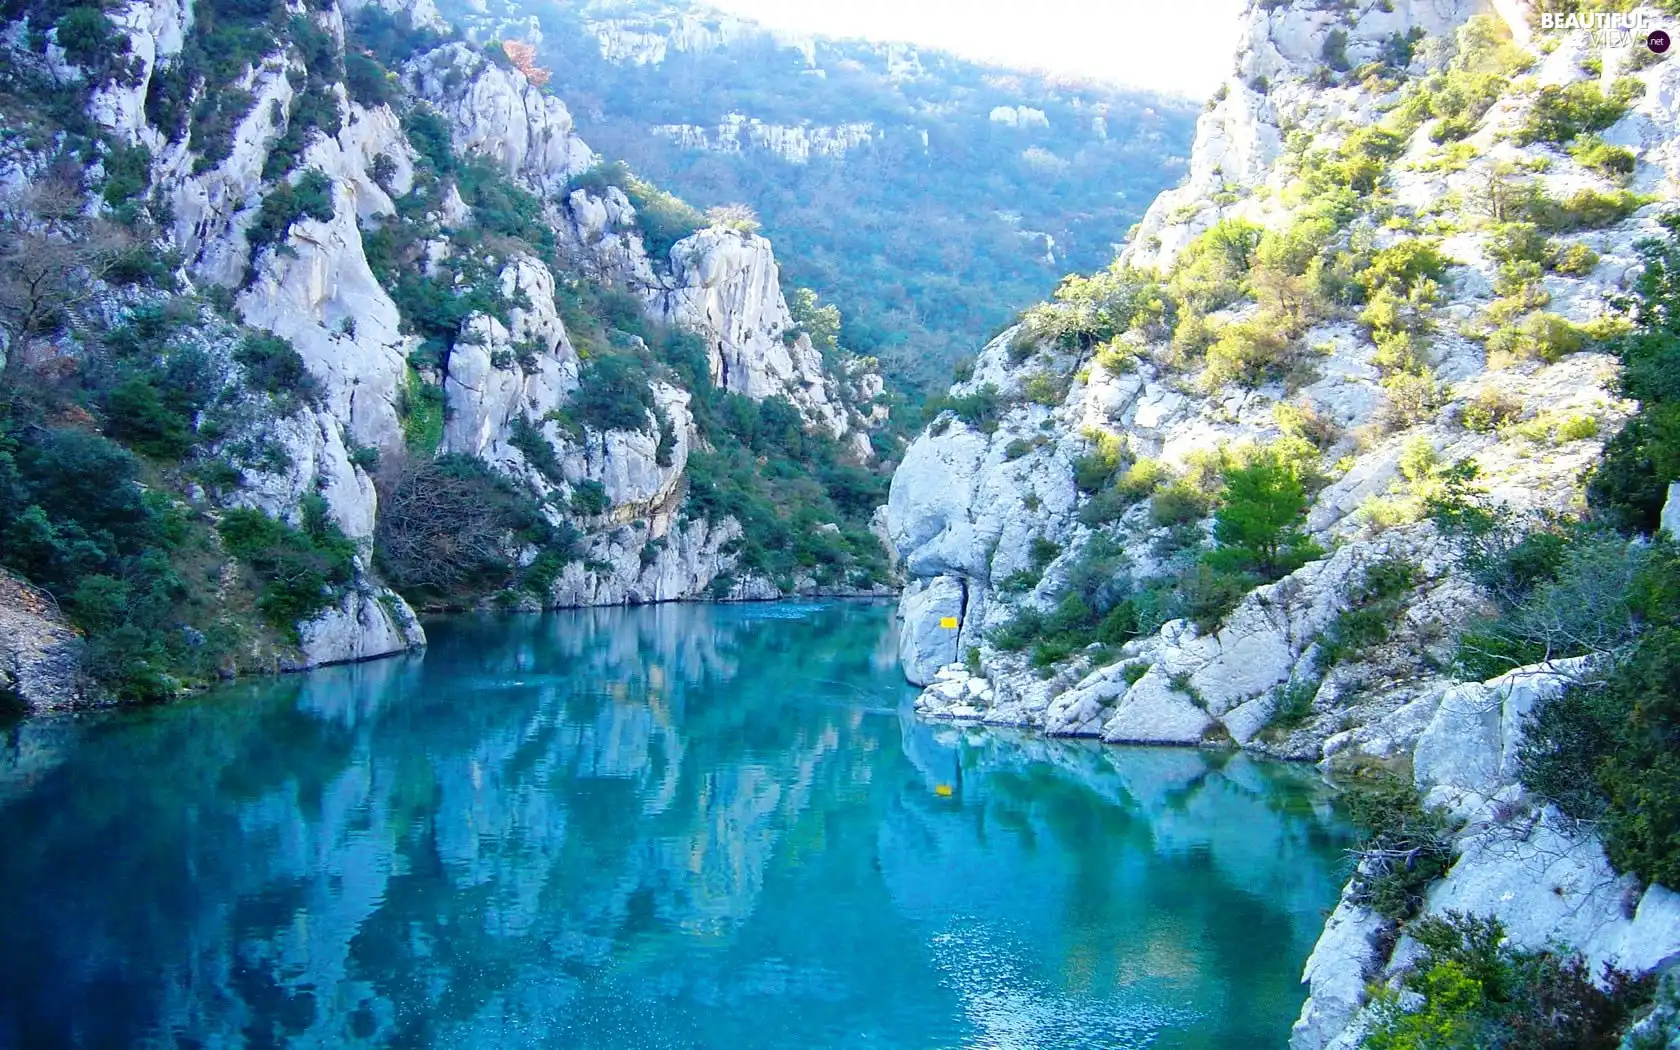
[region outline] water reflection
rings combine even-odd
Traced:
[[[920,723],[908,715],[885,605],[837,604],[587,610],[546,616],[461,618],[433,626],[428,654],[237,686],[185,704],[109,717],[21,723],[0,752],[0,930],[0,1046],[927,1047],[1281,1046],[1301,997],[1297,975],[1339,881],[1340,828],[1308,774],[1235,756],[1070,744]]]

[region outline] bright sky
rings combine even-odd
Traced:
[[[1228,71],[1234,55],[1241,0],[710,0],[711,5],[771,26],[804,33],[903,42],[950,51],[972,59],[1103,80],[1202,98],[1210,94]]]

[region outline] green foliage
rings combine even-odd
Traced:
[[[270,245],[282,245],[294,223],[305,218],[329,222],[334,216],[332,179],[323,172],[310,169],[295,183],[279,183],[264,199],[256,219],[245,233],[253,258]]]
[[[1385,642],[1404,610],[1404,597],[1416,584],[1419,570],[1415,564],[1400,558],[1386,558],[1366,566],[1360,580],[1349,590],[1347,607],[1331,623],[1320,642],[1320,667],[1328,668]]]
[[[1607,178],[1624,178],[1632,174],[1636,165],[1635,154],[1625,148],[1611,145],[1596,136],[1589,136],[1578,139],[1569,146],[1569,154],[1583,166]]]
[[[1448,824],[1441,811],[1425,809],[1420,796],[1409,780],[1376,770],[1366,770],[1363,775],[1343,785],[1341,794],[1349,816],[1360,833],[1360,864],[1354,875],[1348,900],[1366,906],[1389,919],[1403,922],[1415,915],[1423,903],[1423,893],[1431,882],[1445,874],[1453,858]]]
[[[1298,476],[1286,465],[1270,457],[1261,457],[1251,464],[1230,469],[1224,474],[1223,504],[1216,513],[1214,534],[1219,547],[1209,554],[1210,564],[1227,571],[1252,572],[1266,580],[1278,579],[1323,553],[1303,532],[1307,502],[1305,491]]]
[[[599,431],[644,431],[649,429],[654,405],[648,374],[644,366],[633,357],[622,354],[600,354],[585,361],[580,371],[580,386],[564,410],[569,418]]]
[[[611,505],[604,486],[601,482],[590,479],[585,479],[575,483],[570,500],[570,507],[573,513],[583,517],[592,517],[604,514]]]
[[[1620,222],[1646,203],[1646,198],[1624,189],[1604,193],[1588,187],[1576,192],[1562,202],[1542,199],[1530,207],[1530,213],[1538,224],[1549,231],[1562,233],[1603,228]]]
[[[333,605],[353,578],[355,546],[329,517],[325,500],[314,493],[300,499],[302,522],[300,529],[253,509],[235,508],[224,513],[217,527],[227,551],[246,565],[259,582],[258,608],[270,625],[296,641],[298,626]]]
[[[1090,451],[1076,458],[1074,462],[1074,479],[1077,486],[1083,492],[1094,493],[1102,489],[1125,464],[1125,443],[1123,438],[1111,434],[1100,433],[1087,435],[1093,439]]]
[[[353,49],[348,49],[344,58],[346,86],[352,101],[369,108],[391,104],[399,96],[399,87],[394,78],[376,58]]]
[[[830,304],[821,304],[819,294],[808,288],[796,288],[791,296],[787,296],[789,311],[797,328],[808,335],[814,347],[828,359],[839,352],[839,341],[842,319],[838,308]]]
[[[406,444],[411,453],[422,456],[432,456],[442,443],[444,425],[445,399],[441,386],[427,381],[411,366],[407,370],[404,386],[400,392],[397,408]]]
[[[708,225],[705,215],[672,194],[637,176],[621,161],[604,161],[572,178],[568,186],[568,192],[580,189],[602,197],[609,187],[615,187],[624,193],[636,210],[636,221],[649,256],[656,260],[667,258],[674,244]]]
[[[1034,306],[1023,315],[1022,347],[1038,341],[1050,342],[1066,350],[1087,351],[1134,328],[1150,329],[1166,325],[1171,307],[1163,289],[1152,273],[1125,268],[1116,263],[1089,276],[1069,275],[1057,286],[1051,301]]]
[[[1621,392],[1640,401],[1640,410],[1607,445],[1603,461],[1588,481],[1588,502],[1596,511],[1623,529],[1656,532],[1669,481],[1680,477],[1680,215],[1664,218],[1665,238],[1642,241],[1637,247],[1645,265],[1635,282],[1633,294],[1621,306],[1634,325],[1630,333],[1611,344],[1623,365]]]
[[[1547,312],[1535,312],[1526,316],[1516,325],[1498,329],[1488,337],[1487,344],[1489,351],[1509,354],[1520,359],[1554,362],[1565,356],[1585,349],[1591,339],[1588,332],[1559,315]]]
[[[986,434],[994,433],[1001,421],[1001,416],[1005,406],[1002,396],[994,384],[984,383],[967,394],[946,396],[929,399],[923,410],[927,418],[934,419],[942,412],[949,411],[965,423]]]
[[[301,356],[288,340],[265,332],[253,332],[244,339],[234,351],[234,359],[243,367],[246,383],[252,388],[266,392],[289,413],[318,402],[322,394],[320,383],[308,369]]]
[[[1571,816],[1596,821],[1609,858],[1617,870],[1631,872],[1644,881],[1680,886],[1680,770],[1671,743],[1680,728],[1680,629],[1676,628],[1673,576],[1677,564],[1675,550],[1669,546],[1636,585],[1636,605],[1658,622],[1593,673],[1570,685],[1562,695],[1539,706],[1529,717],[1519,757],[1522,779],[1529,788]],[[1651,591],[1662,592],[1654,602]]]
[[[553,446],[538,426],[522,415],[517,415],[511,421],[508,443],[522,454],[526,462],[552,485],[559,486],[567,481]]]
[[[1524,126],[1516,133],[1515,140],[1520,144],[1539,142],[1565,144],[1579,136],[1604,130],[1622,118],[1632,101],[1643,93],[1643,84],[1634,78],[1625,77],[1616,81],[1607,96],[1593,81],[1580,81],[1563,86],[1549,85],[1541,88]]]
[[[1349,70],[1350,64],[1346,51],[1348,36],[1344,29],[1336,27],[1325,34],[1321,48],[1321,57],[1333,72],[1345,72]]]
[[[1622,1032],[1650,999],[1654,980],[1634,978],[1607,966],[1598,985],[1579,954],[1523,950],[1511,945],[1498,919],[1448,911],[1444,916],[1423,918],[1407,928],[1422,950],[1401,978],[1401,989],[1422,999],[1413,1005],[1393,989],[1380,989],[1373,1004],[1374,1023],[1361,1044],[1367,1050],[1472,1050],[1485,1047],[1521,1047],[1525,1050],[1615,1050]]]

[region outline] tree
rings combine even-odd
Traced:
[[[812,343],[819,351],[828,354],[836,352],[840,346],[838,342],[841,325],[841,314],[836,306],[820,304],[818,293],[808,288],[801,287],[795,289],[788,300],[789,311],[796,325],[808,335]]]
[[[86,219],[79,214],[80,191],[59,179],[51,179],[0,201],[0,322],[21,339],[47,334],[69,322],[75,310],[95,297],[101,280],[119,263],[123,251],[130,246],[130,239],[121,229],[104,222]]]
[[[1225,471],[1224,504],[1216,514],[1215,537],[1220,547],[1211,555],[1217,567],[1254,572],[1267,579],[1279,579],[1321,552],[1302,530],[1307,502],[1305,491],[1298,477],[1287,466],[1270,459],[1261,459],[1248,465]]]
[[[507,40],[502,43],[502,50],[517,71],[523,74],[530,84],[539,88],[544,87],[551,79],[551,71],[537,66],[535,62],[536,48],[531,44],[517,40]]]

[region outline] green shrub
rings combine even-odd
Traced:
[[[310,493],[301,500],[302,528],[296,528],[254,509],[235,508],[224,513],[217,527],[227,551],[248,566],[261,585],[257,605],[269,624],[296,642],[298,626],[333,605],[353,578],[355,546],[329,518],[324,498]]]
[[[293,345],[286,339],[268,333],[254,332],[247,336],[234,351],[233,357],[243,368],[247,385],[268,394],[290,412],[318,402],[322,396],[321,386]]]
[[[155,379],[148,375],[134,375],[116,386],[106,397],[106,411],[113,435],[146,455],[165,460],[179,460],[189,452],[195,440],[194,420],[167,388],[161,391]]]
[[[1552,253],[1551,266],[1556,272],[1570,276],[1585,277],[1595,269],[1599,261],[1599,255],[1585,244],[1580,242],[1574,242],[1558,247]]]
[[[1680,886],[1680,766],[1669,743],[1680,730],[1680,632],[1669,617],[1663,625],[1649,630],[1632,648],[1616,658],[1604,672],[1571,685],[1562,696],[1537,707],[1526,726],[1519,759],[1524,784],[1571,816],[1595,820],[1612,865],[1645,881]],[[1671,551],[1665,568],[1675,567]]]
[[[1417,583],[1417,566],[1403,559],[1387,558],[1367,566],[1358,582],[1349,590],[1348,605],[1326,629],[1320,641],[1320,666],[1328,668],[1386,642],[1404,610],[1403,598]]]
[[[552,445],[539,427],[522,415],[514,417],[510,427],[509,444],[520,452],[527,463],[552,485],[559,486],[567,482],[560,463]]]
[[[344,58],[346,86],[353,101],[368,108],[389,104],[398,97],[399,88],[394,78],[376,58],[351,48],[346,50]]]
[[[1267,382],[1282,379],[1296,360],[1291,340],[1270,318],[1224,325],[1206,352],[1206,371],[1202,380],[1208,389],[1215,390],[1231,382],[1252,390]]]
[[[1547,230],[1564,233],[1588,229],[1600,229],[1620,222],[1646,203],[1646,199],[1625,189],[1604,193],[1588,188],[1580,190],[1561,202],[1547,199],[1540,200],[1530,210],[1535,222]]]
[[[930,406],[938,410],[950,410],[961,420],[984,434],[994,433],[1000,422],[1004,403],[995,385],[986,382],[970,393],[958,396],[948,397],[942,401],[929,401]]]
[[[305,173],[295,184],[283,183],[276,186],[264,199],[256,219],[245,232],[253,258],[270,245],[282,245],[293,224],[303,218],[329,222],[334,216],[332,179],[323,172],[312,170]]]
[[[1066,392],[1066,386],[1061,378],[1047,371],[1042,371],[1029,376],[1023,384],[1023,393],[1027,400],[1033,403],[1053,407],[1060,404]]]
[[[1179,481],[1158,488],[1151,497],[1150,520],[1156,527],[1190,524],[1205,518],[1211,509],[1207,497],[1187,483]]]
[[[1123,465],[1125,449],[1124,439],[1112,434],[1086,434],[1093,442],[1092,449],[1074,460],[1074,477],[1076,485],[1082,492],[1095,493],[1103,487]]]
[[[603,483],[590,479],[583,479],[573,485],[570,500],[570,507],[573,513],[582,517],[593,517],[603,514],[611,505]]]
[[[1541,88],[1527,121],[1515,136],[1517,142],[1524,145],[1535,142],[1566,143],[1581,135],[1604,130],[1622,118],[1632,101],[1644,92],[1643,85],[1636,79],[1624,77],[1616,81],[1607,96],[1593,81],[1582,81],[1563,86],[1549,85]]]
[[[1353,877],[1349,901],[1368,907],[1388,919],[1403,922],[1414,916],[1423,904],[1424,893],[1430,883],[1445,874],[1453,858],[1448,822],[1440,811],[1425,809],[1420,795],[1408,780],[1370,769],[1362,776],[1343,785],[1341,795],[1350,818],[1360,833],[1361,846],[1355,851],[1361,862]]]
[[[1656,531],[1669,480],[1680,475],[1680,349],[1680,215],[1662,218],[1666,236],[1642,241],[1637,247],[1645,264],[1623,309],[1633,321],[1633,330],[1610,344],[1622,362],[1621,393],[1640,402],[1640,410],[1607,445],[1604,458],[1588,482],[1588,504],[1622,528],[1647,532]]]
[[[1460,422],[1466,429],[1480,433],[1491,433],[1516,422],[1522,416],[1523,406],[1521,399],[1493,388],[1483,388],[1463,408],[1460,415]]]
[[[644,431],[650,428],[654,403],[647,370],[628,355],[604,354],[587,359],[580,370],[580,385],[565,409],[569,417],[598,431]]]
[[[1518,325],[1499,329],[1488,338],[1487,346],[1489,351],[1510,354],[1520,359],[1553,362],[1584,349],[1590,338],[1586,330],[1559,315],[1547,312],[1536,312],[1525,317]]]
[[[1407,928],[1422,950],[1401,977],[1401,990],[1379,989],[1372,1004],[1373,1024],[1361,1045],[1369,1050],[1430,1050],[1434,1048],[1521,1047],[1525,1050],[1616,1050],[1623,1030],[1651,998],[1654,978],[1636,979],[1607,965],[1597,985],[1580,954],[1522,950],[1511,944],[1498,920],[1449,911],[1445,916],[1423,918]]]
[[[408,367],[404,388],[399,392],[398,413],[406,444],[410,451],[420,456],[432,456],[442,444],[445,413],[445,400],[442,387],[426,381],[413,367]]]
[[[1623,178],[1632,174],[1636,165],[1635,155],[1629,150],[1608,144],[1595,135],[1577,140],[1569,148],[1569,153],[1577,162],[1607,178]]]

